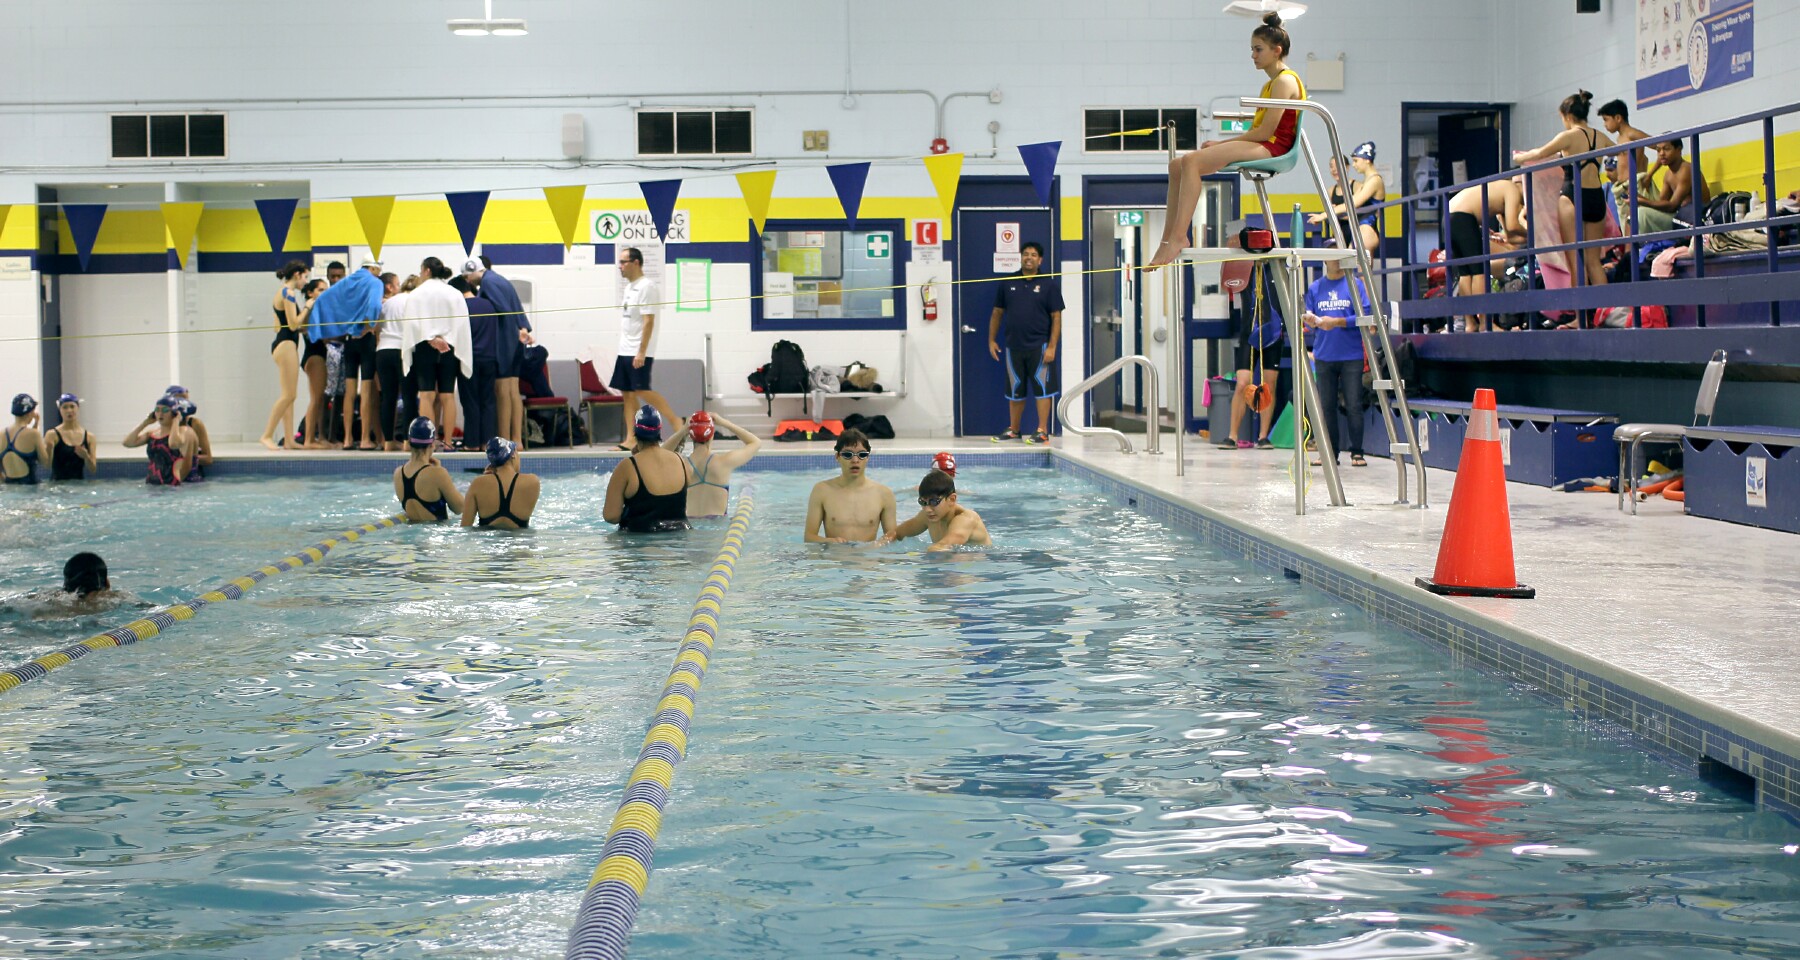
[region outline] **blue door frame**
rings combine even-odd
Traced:
[[[965,176],[959,181],[951,241],[945,244],[945,257],[955,264],[957,332],[954,353],[954,413],[957,436],[995,435],[1006,428],[1005,372],[987,353],[987,335],[996,285],[969,282],[992,277],[993,237],[963,234],[964,220],[981,222],[975,233],[999,219],[1002,211],[1023,223],[1021,241],[1037,240],[1048,248],[1043,273],[1060,276],[1063,248],[1060,236],[1060,188],[1054,188],[1048,209],[1039,203],[1029,176]],[[1036,421],[1029,404],[1025,416],[1026,426]],[[974,333],[961,332],[964,327],[973,328]]]
[[[1168,180],[1166,175],[1084,175],[1082,179],[1082,217],[1083,241],[1065,243],[1065,256],[1073,258],[1079,255],[1085,264],[1093,261],[1088,255],[1092,238],[1085,237],[1092,223],[1092,211],[1098,207],[1139,207],[1147,209],[1165,209],[1167,201]],[[1191,357],[1193,340],[1200,338],[1219,338],[1233,335],[1228,324],[1200,323],[1194,320],[1194,286],[1192,268],[1184,268],[1183,333],[1187,355]],[[1091,274],[1083,273],[1084,316],[1089,318],[1089,349],[1084,352],[1089,362],[1082,379],[1094,373],[1092,339],[1094,308]],[[1208,176],[1207,182],[1229,183],[1226,210],[1239,211],[1239,178],[1233,173]],[[1183,401],[1181,417],[1189,429],[1197,429],[1199,422],[1189,404]],[[1120,335],[1115,328],[1111,333],[1115,339]],[[1190,381],[1196,373],[1189,370]]]

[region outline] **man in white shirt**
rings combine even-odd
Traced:
[[[624,435],[627,439],[617,449],[630,450],[635,447],[634,417],[641,404],[648,403],[656,408],[666,423],[684,426],[663,396],[651,388],[657,318],[661,314],[656,283],[644,275],[642,251],[634,247],[622,247],[619,252],[618,266],[626,282],[622,305],[623,317],[617,358],[609,383],[612,388],[623,393]]]
[[[419,415],[431,418],[437,426],[439,442],[445,446],[456,430],[455,388],[459,372],[465,378],[473,375],[470,321],[464,296],[445,282],[453,274],[437,257],[429,257],[421,264],[420,281],[401,308],[407,334],[414,342],[402,350],[403,373],[414,378],[418,393]]]

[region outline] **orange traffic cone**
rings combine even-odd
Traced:
[[[1418,585],[1436,594],[1534,599],[1536,589],[1518,584],[1516,580],[1494,390],[1477,389],[1469,418],[1434,576],[1415,579]]]

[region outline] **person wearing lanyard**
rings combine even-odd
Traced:
[[[1363,448],[1364,432],[1363,372],[1364,354],[1361,335],[1356,325],[1356,299],[1352,297],[1351,278],[1344,272],[1340,261],[1325,262],[1325,274],[1311,284],[1307,292],[1302,320],[1307,329],[1314,330],[1313,356],[1320,402],[1334,460],[1342,449],[1337,414],[1340,397],[1348,420],[1348,440],[1351,466],[1367,466]],[[1355,295],[1365,305],[1369,294],[1357,279]]]
[[[1043,247],[1035,242],[1026,242],[1021,249],[1021,272],[1015,277],[1001,281],[990,320],[989,339],[990,356],[1005,363],[1008,387],[1006,397],[1009,402],[1009,429],[994,438],[995,443],[1021,439],[1020,429],[1027,397],[1036,398],[1038,430],[1026,442],[1047,444],[1052,430],[1051,407],[1053,399],[1060,395],[1060,378],[1056,357],[1061,334],[1061,317],[1064,307],[1059,276],[1042,275]],[[1004,360],[1000,338],[1004,320],[1005,337]]]

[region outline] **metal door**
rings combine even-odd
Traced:
[[[1500,173],[1502,166],[1499,115],[1491,111],[1446,114],[1438,117],[1438,158],[1441,183],[1455,183]]]
[[[52,400],[62,393],[62,374],[60,304],[60,275],[56,272],[59,252],[59,235],[57,224],[60,208],[54,204],[55,197],[52,191],[48,198],[39,197],[40,235],[38,253],[38,298],[40,318],[40,344],[41,396],[47,399],[44,406],[54,407]]]
[[[958,207],[955,224],[959,333],[957,337],[957,433],[961,436],[992,436],[1000,433],[1008,427],[1007,379],[1001,363],[993,360],[988,349],[988,334],[997,288],[991,279],[1017,272],[1017,268],[997,269],[997,249],[997,229],[1004,224],[1016,225],[1020,242],[1035,241],[1047,251],[1042,271],[1060,283],[1053,217],[1044,207],[970,207]],[[1035,423],[1035,413],[1027,410],[1025,427]],[[1064,369],[1064,378],[1067,383],[1070,372]]]

